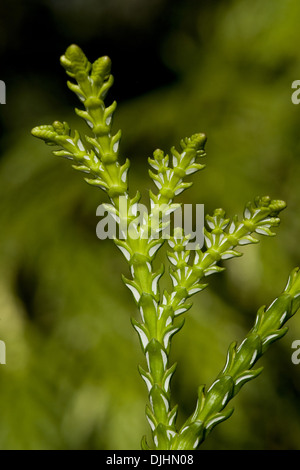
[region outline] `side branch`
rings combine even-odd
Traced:
[[[290,275],[286,288],[283,292],[267,309],[261,307],[258,311],[254,325],[246,337],[238,347],[236,343],[232,343],[228,351],[225,366],[211,386],[205,393],[205,386],[200,387],[198,393],[198,401],[193,415],[185,422],[177,436],[174,437],[171,449],[196,449],[215,426],[231,416],[233,409],[225,409],[230,400],[238,393],[244,384],[261,374],[262,368],[251,370],[257,361],[267,350],[272,343],[285,335],[289,328],[283,326],[296,312],[300,305],[300,273],[299,268],[295,268]]]

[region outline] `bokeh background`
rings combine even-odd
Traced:
[[[300,263],[300,188],[300,107],[291,102],[292,82],[300,78],[300,4],[298,0],[213,0],[9,0],[2,0],[0,8],[0,78],[7,83],[7,103],[0,108],[0,337],[6,344],[6,365],[0,365],[0,449],[139,449],[141,436],[149,432],[144,413],[146,389],[137,371],[137,364],[144,362],[138,339],[130,323],[130,317],[138,315],[130,294],[121,281],[121,273],[127,274],[127,265],[111,241],[99,241],[96,236],[96,207],[106,200],[104,193],[87,185],[80,174],[72,170],[68,161],[51,156],[51,148],[30,136],[31,127],[66,119],[74,129],[80,125],[72,109],[79,104],[67,88],[65,73],[59,63],[59,57],[72,42],[81,46],[91,61],[104,54],[112,58],[115,83],[108,96],[107,103],[118,100],[114,129],[123,128],[122,155],[131,158],[130,184],[132,190],[151,187],[147,172],[147,159],[157,147],[165,150],[195,132],[204,132],[208,135],[206,169],[193,177],[194,185],[184,196],[183,202],[204,203],[207,214],[222,206],[228,215],[241,214],[245,203],[260,194],[287,200],[288,207],[282,214],[282,222],[274,238],[261,238],[259,245],[246,247],[244,256],[227,262],[226,271],[210,279],[210,287],[196,297],[183,330],[174,338],[171,359],[179,364],[173,380],[173,400],[181,405],[179,424],[195,407],[197,386],[204,383],[209,386],[223,366],[228,345],[232,340],[241,341],[251,327],[258,308],[271,302],[284,288],[289,272]],[[214,429],[202,449],[300,449],[300,366],[291,362],[291,343],[300,337],[300,313],[289,322],[289,333],[259,361],[265,370],[260,377],[247,384],[233,401],[235,412],[231,418]]]

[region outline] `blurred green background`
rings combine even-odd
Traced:
[[[111,241],[99,241],[96,236],[96,207],[106,200],[104,193],[85,184],[80,174],[72,170],[68,162],[51,155],[51,148],[30,136],[31,127],[67,119],[73,129],[81,125],[72,109],[80,104],[66,86],[66,76],[58,60],[70,43],[78,43],[92,61],[104,54],[112,58],[115,83],[106,102],[119,101],[114,128],[123,130],[122,155],[131,158],[130,189],[151,187],[147,173],[147,159],[157,147],[165,150],[195,132],[204,132],[208,135],[206,169],[193,177],[194,185],[182,198],[183,203],[204,203],[206,214],[222,206],[228,215],[241,214],[245,203],[260,194],[286,200],[288,205],[275,238],[261,238],[259,245],[246,247],[244,256],[226,263],[226,271],[210,280],[209,288],[194,298],[194,308],[187,314],[184,329],[174,338],[171,359],[179,364],[173,380],[173,400],[181,405],[179,424],[194,409],[198,384],[206,383],[208,387],[223,366],[229,342],[241,340],[251,327],[258,307],[271,302],[284,288],[289,272],[300,263],[299,233],[300,175],[300,107],[291,102],[292,82],[300,78],[300,4],[298,0],[232,0],[199,1],[193,0],[56,0],[1,2],[0,29],[1,79],[7,83],[7,103],[0,108],[0,337],[6,344],[6,365],[0,365],[0,449],[139,449],[141,436],[149,433],[144,411],[147,395],[136,366],[144,361],[137,336],[130,323],[130,317],[138,315],[130,294],[121,281],[121,273],[127,274],[127,265]],[[202,449],[300,449],[300,366],[291,362],[291,343],[300,337],[300,316],[299,312],[289,323],[289,331],[259,362],[265,369],[260,377],[246,385],[233,401],[235,412],[230,419],[213,430]]]

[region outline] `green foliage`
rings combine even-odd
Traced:
[[[196,449],[214,426],[231,416],[233,409],[224,409],[230,400],[238,393],[243,384],[256,377],[262,369],[250,370],[270,344],[284,335],[287,329],[282,326],[299,308],[300,284],[298,270],[294,270],[284,292],[266,309],[259,309],[255,325],[238,348],[235,343],[230,346],[225,367],[207,391],[200,387],[196,409],[179,430],[176,421],[179,406],[173,406],[170,384],[176,365],[170,365],[170,350],[172,337],[183,327],[183,320],[179,317],[191,307],[187,300],[207,286],[205,277],[223,270],[222,261],[242,255],[236,247],[258,242],[254,234],[273,236],[271,229],[279,224],[279,214],[285,207],[285,202],[265,196],[256,198],[254,202],[246,205],[242,219],[237,216],[227,218],[223,209],[218,209],[206,216],[205,249],[196,249],[193,257],[187,248],[189,235],[178,231],[167,241],[171,250],[167,253],[171,268],[169,272],[172,283],[171,291],[165,290],[160,294],[159,282],[164,270],[164,265],[156,271],[153,264],[164,241],[162,237],[163,224],[157,224],[156,231],[161,237],[153,237],[151,224],[159,212],[165,215],[179,207],[173,200],[192,184],[186,177],[204,168],[199,161],[205,154],[206,135],[198,133],[181,141],[181,151],[171,148],[171,158],[161,150],[156,150],[148,162],[156,172],[148,171],[157,189],[156,193],[149,192],[150,211],[138,226],[136,219],[137,204],[142,196],[137,192],[133,197],[128,191],[128,179],[129,159],[121,165],[119,157],[120,130],[112,136],[112,117],[116,107],[116,102],[105,108],[104,99],[113,82],[110,72],[110,60],[104,56],[91,64],[79,47],[71,45],[60,60],[67,73],[76,83],[68,82],[69,87],[83,103],[85,110],[76,110],[77,115],[84,119],[90,128],[92,135],[83,139],[77,130],[72,134],[68,124],[56,121],[51,125],[35,127],[31,133],[51,145],[59,145],[59,150],[54,150],[55,155],[73,160],[73,168],[88,174],[87,182],[104,190],[111,201],[105,206],[119,224],[129,230],[127,240],[115,238],[115,242],[124,255],[130,269],[131,279],[122,278],[131,291],[140,313],[140,322],[132,318],[132,323],[139,336],[147,367],[138,369],[148,388],[150,406],[146,406],[146,415],[151,428],[153,441],[152,446],[156,449]],[[141,447],[149,448],[145,437]],[[126,201],[125,210],[121,202],[122,196]]]

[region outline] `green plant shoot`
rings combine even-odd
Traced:
[[[172,338],[184,325],[183,316],[191,306],[190,298],[206,287],[208,276],[224,270],[219,261],[241,256],[238,246],[258,243],[257,235],[274,236],[273,229],[280,224],[279,214],[286,206],[285,202],[267,197],[258,197],[246,205],[242,216],[227,217],[223,209],[216,209],[212,215],[206,215],[206,225],[204,229],[204,246],[189,251],[188,246],[190,234],[178,228],[168,237],[162,236],[165,227],[164,218],[180,206],[176,201],[176,196],[193,185],[188,176],[204,168],[206,136],[202,132],[181,140],[179,149],[171,148],[169,155],[160,150],[155,150],[149,161],[149,175],[156,187],[156,191],[149,190],[148,212],[137,220],[137,206],[141,198],[140,193],[130,194],[128,180],[129,160],[121,161],[119,154],[120,148],[121,131],[112,133],[112,119],[116,106],[116,101],[106,107],[104,99],[113,83],[110,58],[103,56],[91,64],[78,46],[72,44],[61,58],[61,63],[72,80],[67,82],[68,87],[77,95],[84,109],[75,109],[78,116],[85,120],[90,130],[90,135],[81,136],[76,129],[73,133],[66,122],[56,122],[34,128],[31,134],[58,148],[53,154],[71,159],[73,168],[86,174],[85,181],[91,185],[101,188],[109,198],[105,208],[128,235],[115,237],[114,242],[128,261],[130,277],[123,276],[124,283],[131,291],[139,313],[138,319],[132,318],[132,325],[138,334],[146,363],[138,369],[148,389],[148,403],[146,407],[146,416],[151,427],[152,441],[148,443],[142,438],[142,449],[181,450],[196,450],[215,426],[230,417],[234,409],[226,407],[245,383],[257,377],[262,369],[253,369],[255,364],[273,342],[281,338],[288,331],[284,325],[297,311],[300,301],[300,275],[297,267],[291,272],[285,291],[268,307],[261,307],[258,311],[253,328],[239,346],[233,342],[229,347],[224,367],[207,391],[203,385],[199,387],[197,404],[194,412],[179,430],[176,422],[178,405],[172,403],[171,380],[177,366],[169,362]],[[158,251],[164,243],[168,243],[167,261],[156,271],[153,266]],[[172,284],[170,291],[160,291],[160,280],[165,271],[170,276]]]

